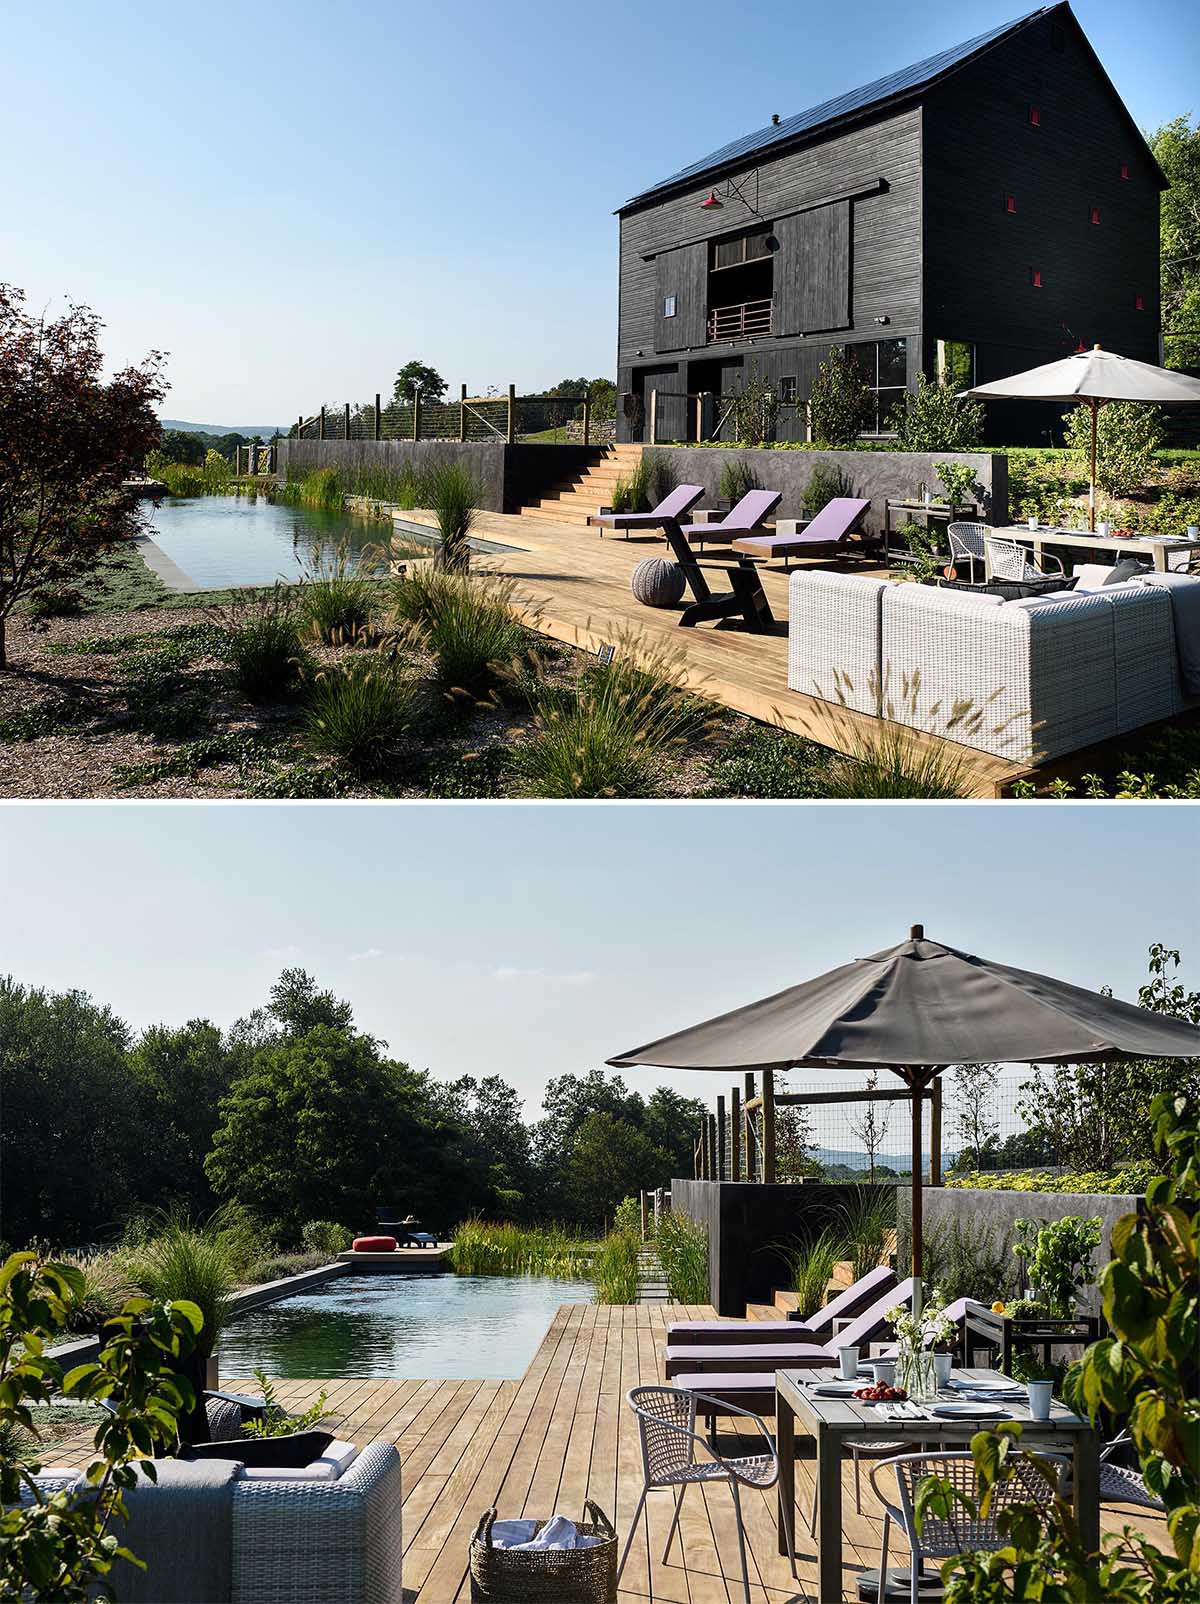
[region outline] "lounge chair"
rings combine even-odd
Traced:
[[[687,484],[677,485],[652,511],[612,513],[600,515],[598,521],[601,525],[625,531],[628,539],[628,530],[662,530],[666,522],[676,523],[689,514],[704,494],[703,487]]]
[[[886,1312],[896,1305],[911,1303],[914,1283],[910,1278],[888,1292],[824,1343],[816,1341],[736,1346],[724,1344],[668,1346],[666,1353],[666,1375],[677,1385],[716,1394],[728,1393],[733,1401],[742,1403],[741,1391],[756,1396],[764,1390],[764,1375],[768,1378],[773,1395],[775,1369],[837,1365],[839,1347],[856,1346],[864,1351],[871,1342],[886,1340],[890,1330]],[[762,1412],[755,1402],[744,1405]]]
[[[695,1344],[712,1345],[724,1343],[740,1345],[755,1343],[810,1342],[823,1339],[834,1333],[837,1321],[852,1319],[876,1302],[885,1292],[895,1287],[897,1278],[890,1267],[880,1266],[846,1288],[816,1313],[803,1320],[741,1321],[723,1320],[674,1322],[667,1326],[667,1340],[670,1347]]]
[[[871,504],[869,499],[839,497],[831,500],[810,520],[804,521],[794,533],[768,535],[764,533],[738,537],[732,543],[734,551],[762,559],[783,558],[845,552],[854,549],[863,554],[878,545],[878,540],[869,541],[856,531]]]
[[[735,552],[733,562],[705,556],[704,563],[727,573],[731,588],[727,593],[713,596],[700,558],[689,542],[691,537],[734,544],[738,538],[753,534],[782,500],[782,492],[758,489],[747,492],[719,524],[664,523],[663,530],[694,598],[679,620],[684,628],[706,621],[742,618],[751,631],[765,632],[773,626],[774,620],[759,574],[747,555]]]

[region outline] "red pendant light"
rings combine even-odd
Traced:
[[[723,209],[723,202],[716,197],[715,190],[710,190],[710,194],[701,204],[701,209],[708,210]]]

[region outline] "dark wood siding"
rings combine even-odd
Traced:
[[[702,241],[662,253],[656,259],[657,302],[655,312],[655,349],[664,352],[689,349],[705,343],[708,245]],[[673,316],[664,315],[667,297],[675,297],[675,312]]]
[[[912,108],[758,165],[758,206],[761,219],[779,228],[789,216],[838,196],[859,195],[853,202],[853,250],[850,254],[846,322],[851,337],[876,338],[875,318],[887,317],[890,333],[909,336],[911,347],[920,331],[921,241],[921,112]],[[654,357],[656,349],[657,254],[687,243],[708,240],[754,223],[756,219],[734,199],[719,213],[700,210],[710,185],[699,181],[694,189],[623,215],[620,224],[620,318],[618,364],[623,368]],[[707,347],[707,355],[750,354],[760,357],[781,335],[733,346]],[[705,352],[704,330],[700,330],[693,355]]]
[[[783,218],[774,228],[779,247],[775,257],[775,333],[781,336],[843,329],[851,325],[851,233],[852,203],[846,200]]]
[[[1158,178],[1143,143],[1123,115],[1075,23],[1061,15],[1065,49],[1051,47],[1049,18],[1036,22],[930,93],[925,99],[925,364],[933,373],[938,338],[974,343],[979,382],[1001,377],[1095,343],[1143,361],[1159,360]],[[989,437],[1038,440],[1052,417],[1045,409],[992,407]],[[1030,122],[1030,105],[1038,106],[1040,123]],[[1034,268],[1043,275],[1040,289],[1031,282]],[[1099,224],[1090,222],[1092,206],[1099,208]],[[1121,178],[1121,163],[1128,162],[1130,178]]]

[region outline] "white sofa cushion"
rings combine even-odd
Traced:
[[[892,588],[887,581],[863,575],[832,573],[820,570],[796,570],[789,580],[789,653],[788,684],[791,690],[837,702],[839,689],[850,709],[872,715],[878,714],[881,668],[882,605],[884,592]]]
[[[244,1466],[239,1475],[238,1480],[259,1481],[337,1481],[357,1456],[359,1450],[355,1444],[335,1439],[329,1444],[324,1453],[303,1467]]]

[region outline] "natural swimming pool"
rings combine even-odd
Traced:
[[[393,1272],[373,1275],[347,1275],[239,1317],[222,1332],[217,1352],[222,1377],[245,1378],[258,1366],[275,1378],[517,1379],[524,1372],[560,1303],[591,1301],[591,1286],[582,1281],[533,1276],[466,1276],[449,1273]]]
[[[330,563],[342,547],[352,559],[391,536],[388,524],[354,519],[344,513],[274,501],[263,495],[217,495],[188,498],[165,497],[151,512],[149,533],[154,544],[181,573],[181,578],[158,569],[170,589],[191,590],[234,588],[274,584],[276,580],[297,581],[318,562]],[[142,548],[150,567],[156,567],[154,551]]]

